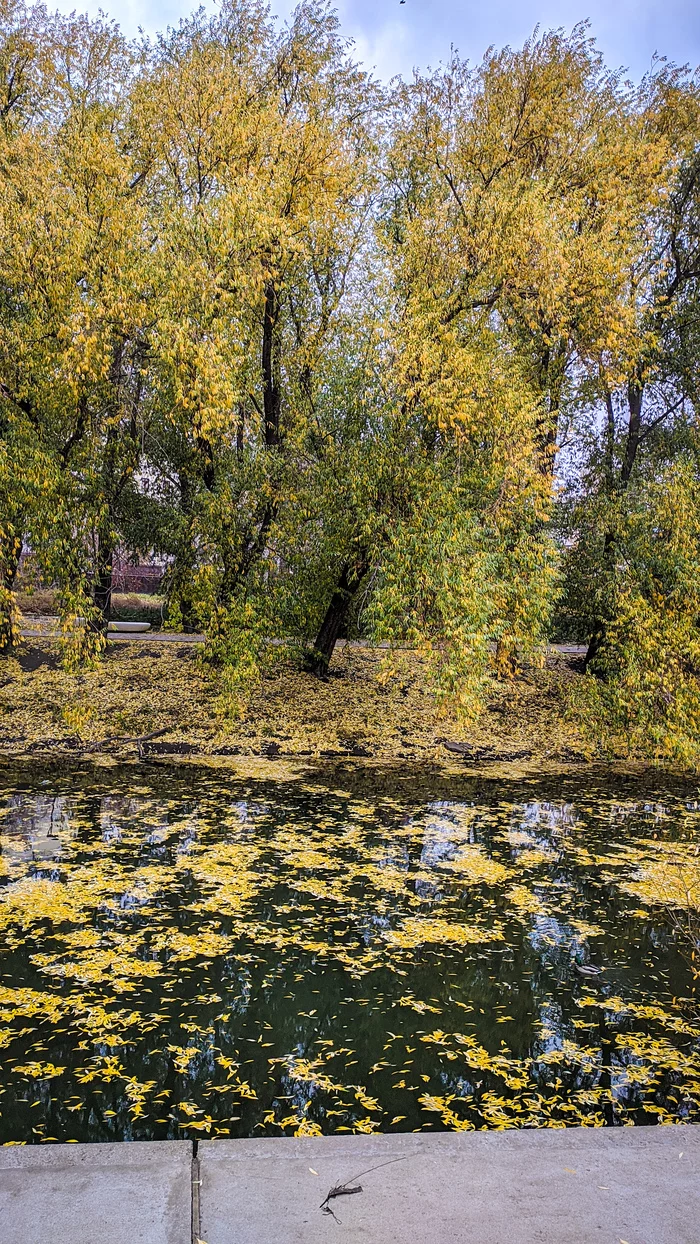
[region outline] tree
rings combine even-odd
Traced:
[[[170,593],[172,624],[205,625],[210,635],[209,655],[224,660],[228,643],[239,644],[244,614],[269,596],[277,532],[297,491],[318,416],[317,397],[327,383],[325,360],[350,283],[350,270],[360,250],[375,178],[370,167],[372,144],[369,122],[376,100],[374,87],[346,56],[335,20],[323,6],[301,5],[288,29],[276,36],[259,4],[231,4],[214,20],[198,15],[157,46],[154,63],[138,91],[143,150],[149,150],[149,191],[158,238],[156,257],[162,284],[157,350],[159,418],[147,443],[154,473],[176,479],[180,510]]]
[[[652,173],[645,210],[639,221],[621,302],[627,328],[613,347],[592,358],[586,394],[594,412],[602,408],[602,419],[589,430],[566,499],[567,599],[588,640],[587,669],[607,685],[590,691],[621,731],[630,731],[653,750],[682,754],[688,760],[696,690],[694,570],[697,535],[696,447],[698,282],[700,278],[698,123],[698,84],[685,73],[661,64],[641,88],[635,101],[640,141],[650,150],[645,163]]]
[[[3,268],[0,283],[0,313],[3,330],[0,340],[0,653],[12,649],[19,635],[13,593],[29,513],[39,507],[38,478],[41,473],[34,451],[38,417],[25,387],[22,353],[14,350],[28,317],[25,287],[13,271],[19,203],[11,194],[2,193],[0,219]],[[42,173],[43,149],[34,129],[50,94],[50,76],[46,46],[46,15],[43,9],[28,10],[21,4],[4,4],[0,12],[0,185],[4,191],[11,180],[29,197],[47,188]]]
[[[498,96],[503,79],[488,60],[476,73],[455,59],[449,68],[404,89],[392,137],[384,237],[393,272],[397,327],[393,336],[396,382],[403,409],[419,420],[426,471],[414,511],[394,530],[385,604],[379,606],[383,633],[407,627],[415,641],[421,634],[442,663],[446,686],[468,711],[476,711],[492,660],[491,645],[496,644],[496,665],[511,667],[517,647],[534,648],[545,635],[555,577],[554,558],[545,524],[551,499],[551,472],[542,470],[543,398],[531,378],[524,352],[514,350],[507,329],[507,300],[519,286],[522,251],[533,230],[532,198],[531,139],[524,135],[521,151],[518,119],[504,106],[513,133],[494,112],[492,94]],[[396,543],[398,532],[407,541],[403,552]]]
[[[2,276],[6,317],[2,360],[4,417],[16,436],[20,427],[38,465],[34,500],[13,525],[19,541],[27,534],[46,576],[59,584],[65,621],[83,618],[74,636],[77,646],[99,647],[109,618],[112,558],[121,496],[138,469],[140,410],[146,388],[144,381],[147,315],[144,261],[148,248],[138,197],[139,178],[129,154],[129,140],[124,128],[124,99],[134,60],[120,35],[110,23],[57,18],[41,30],[43,107],[5,133],[6,149],[3,165]]]

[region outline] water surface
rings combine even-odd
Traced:
[[[119,773],[90,785],[56,776],[0,791],[0,1143],[316,1134],[502,1127],[673,1123],[700,1118],[700,1024],[691,957],[699,890],[700,809],[687,792],[644,794],[629,785],[567,787],[465,782],[432,793],[406,782],[399,792],[330,782],[246,782],[215,775],[184,778]]]

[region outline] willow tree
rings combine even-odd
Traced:
[[[21,4],[3,4],[0,14],[0,319],[3,328],[0,337],[0,653],[13,648],[18,636],[18,623],[13,594],[25,532],[31,513],[38,511],[41,494],[41,464],[35,452],[40,419],[30,396],[27,371],[30,366],[28,338],[32,316],[25,275],[18,270],[18,246],[36,203],[46,203],[52,180],[46,175],[45,150],[39,121],[52,89],[45,12],[27,9]]]
[[[175,560],[169,586],[172,623],[208,627],[211,655],[245,660],[240,645],[255,641],[256,619],[269,613],[277,531],[306,467],[307,431],[317,418],[316,394],[323,388],[327,353],[346,293],[349,272],[360,249],[373,182],[368,114],[374,105],[374,87],[347,57],[335,19],[323,6],[301,5],[288,28],[277,34],[260,4],[229,4],[212,20],[199,14],[159,43],[135,97],[153,223],[160,294],[156,358],[160,415],[147,444],[150,464],[166,495],[166,480],[176,480]]]
[[[61,612],[73,647],[99,647],[109,616],[112,554],[118,534],[118,511],[124,491],[135,478],[139,456],[139,419],[144,389],[148,285],[143,262],[148,249],[138,194],[140,176],[131,159],[124,124],[124,103],[134,60],[118,31],[110,23],[56,17],[48,24],[41,10],[33,11],[39,22],[43,96],[41,104],[6,136],[0,233],[0,276],[5,292],[2,370],[5,420],[32,453],[35,471],[23,470],[18,496],[33,482],[33,499],[14,523],[16,541],[26,534],[48,581],[58,583]]]
[[[445,69],[394,91],[385,162],[384,204],[378,223],[379,242],[390,276],[391,294],[373,299],[382,324],[385,410],[381,433],[390,445],[396,481],[377,490],[370,510],[375,536],[384,526],[386,541],[368,552],[369,538],[349,543],[309,664],[326,667],[329,643],[363,585],[372,580],[372,600],[365,623],[373,619],[380,635],[424,636],[449,658],[451,694],[462,678],[466,703],[488,667],[489,643],[496,641],[496,664],[503,670],[514,667],[518,648],[544,638],[556,580],[552,545],[546,526],[554,488],[554,463],[562,412],[574,398],[583,359],[621,328],[616,296],[623,285],[630,238],[639,215],[638,150],[630,139],[625,92],[604,66],[584,26],[567,36],[555,31],[530,41],[520,51],[491,52],[475,70],[456,58]],[[374,443],[365,429],[362,443]]]
[[[416,81],[401,92],[388,161],[388,191],[383,223],[384,244],[393,275],[395,309],[392,345],[401,416],[418,420],[421,469],[413,504],[393,526],[379,581],[375,613],[379,634],[397,637],[402,631],[435,653],[445,686],[467,711],[477,710],[496,644],[496,665],[511,666],[517,649],[534,649],[545,636],[556,575],[554,553],[546,527],[552,493],[551,472],[542,469],[544,398],[533,379],[525,351],[515,349],[506,316],[509,296],[522,280],[523,255],[540,253],[548,214],[532,207],[540,192],[533,183],[530,133],[518,149],[518,119],[508,113],[510,128],[494,117],[492,64],[473,72],[456,60],[447,70]],[[548,96],[535,85],[527,107],[532,129]],[[546,277],[532,261],[530,277],[543,285]]]
[[[515,228],[501,258],[499,297],[495,307],[504,332],[504,344],[516,352],[541,409],[539,437],[542,471],[553,475],[558,446],[566,434],[592,359],[627,339],[629,324],[624,298],[630,266],[661,154],[641,133],[632,88],[607,68],[584,23],[569,33],[549,31],[526,42],[522,49],[489,53],[476,76],[472,103],[471,142],[457,144],[467,168],[477,168],[485,185],[512,204],[508,215]]]
[[[626,329],[592,359],[587,394],[592,410],[600,415],[582,448],[567,500],[567,608],[588,641],[587,668],[595,678],[588,687],[591,703],[613,732],[634,737],[642,749],[696,759],[700,702],[696,584],[698,547],[698,460],[697,421],[698,317],[700,313],[700,165],[697,142],[700,131],[700,84],[687,73],[662,65],[639,87],[632,116],[639,136],[640,161],[647,170],[648,195],[634,233],[626,279],[619,298]]]

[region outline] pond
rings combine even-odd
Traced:
[[[241,780],[217,772],[178,774],[113,771],[96,780],[53,775],[0,789],[0,1143],[233,1136],[237,1137],[541,1126],[673,1123],[700,1119],[700,1020],[692,958],[694,908],[700,906],[700,806],[687,790],[646,793],[632,785],[443,781],[434,789],[405,781],[398,789],[359,779]]]

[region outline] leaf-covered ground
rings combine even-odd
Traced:
[[[536,772],[543,764],[583,763],[593,754],[566,715],[567,690],[578,677],[575,657],[552,652],[544,669],[525,670],[515,679],[497,684],[490,703],[477,724],[466,726],[439,707],[420,658],[404,653],[400,672],[387,680],[384,667],[386,652],[359,646],[341,646],[334,656],[328,680],[320,680],[282,661],[267,673],[241,721],[223,720],[220,711],[220,686],[217,674],[203,666],[193,645],[147,642],[110,644],[106,658],[96,669],[74,674],[63,671],[50,641],[30,640],[17,660],[0,661],[0,753],[118,754],[122,747],[117,741],[98,748],[100,741],[166,731],[146,745],[148,754],[335,756],[347,755],[385,760],[437,762],[485,767],[505,763]],[[445,741],[471,744],[464,755],[446,748]]]
[[[201,772],[160,774],[157,786],[130,767],[82,782],[67,775],[9,781],[0,793],[0,1135],[4,1143],[212,1135],[236,1136],[700,1121],[700,1026],[689,927],[700,906],[700,810],[690,794],[646,794],[633,783],[610,788],[443,779],[442,788],[401,794],[369,782],[237,781]]]

